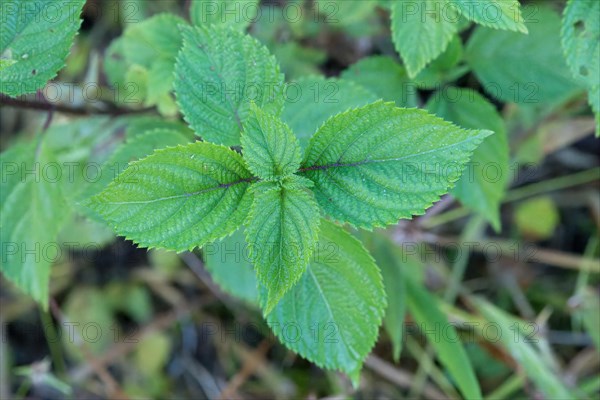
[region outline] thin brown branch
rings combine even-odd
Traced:
[[[44,102],[30,99],[16,98],[12,98],[3,94],[0,94],[0,105],[5,106],[23,109],[52,112],[54,111],[63,113],[83,116],[98,115],[109,115],[116,116],[130,114],[138,114],[150,112],[156,109],[153,107],[138,109],[130,109],[115,107],[113,106],[106,109],[94,109],[69,105],[65,104]]]

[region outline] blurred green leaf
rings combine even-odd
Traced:
[[[418,95],[415,85],[411,83],[403,66],[390,57],[384,56],[372,56],[362,59],[342,72],[341,77],[345,80],[354,82],[369,90],[378,97],[386,101],[394,101],[398,107],[416,107],[418,103]]]
[[[468,399],[478,399],[482,397],[478,381],[469,359],[459,339],[458,334],[441,310],[436,299],[417,283],[411,279],[405,279],[407,294],[407,306],[409,311],[419,325],[433,347],[441,364],[445,367],[453,378],[464,397]]]
[[[529,35],[513,32],[499,31],[479,26],[468,41],[466,59],[487,92],[501,101],[527,104],[546,103],[559,103],[568,99],[582,89],[572,77],[565,62],[560,46],[555,45],[560,42],[560,17],[552,10],[544,6],[538,6],[537,11],[530,21],[525,22],[529,30]]]
[[[500,205],[505,193],[509,178],[509,152],[507,135],[503,119],[497,112],[494,106],[482,96],[470,89],[461,89],[453,87],[447,87],[433,94],[425,108],[434,113],[439,117],[453,122],[462,127],[473,129],[487,128],[495,133],[486,138],[474,152],[471,162],[451,192],[455,196],[464,204],[487,219],[497,232],[501,229],[500,212]]]
[[[596,136],[600,136],[600,9],[600,2],[593,0],[569,0],[564,11],[561,34],[562,40],[562,45],[566,55],[566,60],[572,74],[587,87],[589,102],[596,116]]]
[[[48,306],[50,267],[61,251],[57,242],[58,232],[72,211],[67,205],[62,190],[62,167],[57,161],[53,153],[44,142],[43,137],[39,137],[34,141],[14,146],[0,155],[0,163],[3,177],[0,186],[1,198],[0,213],[0,240],[2,244],[0,269],[4,276],[45,308]]]
[[[324,122],[335,114],[376,101],[377,96],[361,86],[347,80],[317,76],[302,77],[298,81],[288,83],[286,90],[286,103],[281,117],[292,129],[303,147],[306,147],[311,137]]]
[[[517,320],[483,299],[473,299],[476,306],[486,320],[492,323],[497,324],[502,335],[499,336],[501,345],[508,351],[515,360],[524,370],[527,375],[536,385],[539,390],[549,399],[567,399],[576,398],[565,386],[559,376],[547,366],[548,365],[529,342],[530,341],[521,330]]]
[[[210,273],[215,282],[225,291],[230,294],[253,304],[257,304],[258,300],[257,281],[251,260],[248,246],[245,237],[244,230],[240,229],[228,237],[210,244],[204,246],[202,251],[205,261],[205,267]]]

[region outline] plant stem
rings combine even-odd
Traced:
[[[77,107],[64,104],[52,103],[16,98],[12,98],[3,94],[0,94],[0,105],[18,108],[50,112],[50,111],[54,111],[69,114],[85,116],[94,115],[109,115],[116,116],[130,114],[137,114],[149,112],[154,110],[154,107],[138,109],[113,108],[103,109],[92,109],[81,107]]]

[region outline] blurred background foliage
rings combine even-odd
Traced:
[[[394,49],[390,33],[390,0],[350,1],[263,0],[262,17],[249,24],[248,32],[263,42],[278,59],[287,79],[309,89],[311,82],[335,81],[341,103],[322,106],[317,116],[298,103],[283,115],[296,131],[310,133],[332,113],[383,98],[405,107],[424,107],[468,128],[490,123],[506,133],[510,164],[505,174],[507,189],[495,218],[456,194],[446,196],[425,215],[373,233],[358,233],[382,268],[390,307],[377,345],[366,362],[359,387],[354,389],[342,374],[322,370],[279,345],[253,303],[256,295],[249,264],[201,251],[181,257],[168,252],[137,249],[95,220],[77,215],[68,220],[59,236],[63,252],[51,269],[51,304],[47,313],[3,279],[1,299],[0,398],[396,398],[461,398],[453,377],[463,360],[473,366],[485,398],[598,398],[600,391],[600,295],[598,230],[600,223],[599,163],[600,141],[592,136],[596,126],[583,89],[568,72],[559,43],[561,1],[521,2],[530,32],[529,36],[477,27],[465,20],[445,52],[411,80]],[[144,39],[135,27],[150,16],[166,12],[188,20],[190,0],[86,1],[82,28],[63,70],[55,82],[74,96],[53,101],[85,110],[86,118],[55,112],[45,137],[51,149],[65,159],[120,163],[151,153],[152,145],[126,154],[113,151],[149,127],[179,132],[183,141],[191,139],[190,131],[176,121],[177,109],[171,94],[146,87],[147,69],[143,59],[132,69],[127,58],[141,56],[127,51],[128,39]],[[2,149],[36,134],[46,125],[49,113],[3,106],[0,116]],[[463,107],[444,108],[436,94],[450,97],[458,88],[469,89],[494,107],[460,113]],[[435,330],[421,332],[413,326],[420,323],[448,326],[460,337],[466,359]],[[163,118],[120,115],[119,110],[135,110],[151,107]],[[70,195],[90,194],[84,182],[66,182]],[[135,82],[141,90],[124,96],[114,84]],[[90,103],[85,84],[98,92],[98,101]],[[243,235],[238,233],[227,244],[243,244]],[[326,18],[335,9],[335,21]]]

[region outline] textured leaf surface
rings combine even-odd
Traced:
[[[408,308],[416,322],[422,329],[428,340],[436,351],[439,360],[452,376],[463,395],[467,399],[482,399],[481,390],[469,359],[458,338],[458,334],[455,329],[448,321],[446,317],[440,310],[436,300],[422,287],[411,279],[405,279],[407,292]]]
[[[269,314],[273,308],[281,298],[300,278],[305,271],[318,237],[319,217],[319,209],[311,194],[305,190],[294,188],[290,189],[284,186],[265,190],[256,190],[255,198],[248,220],[246,230],[246,240],[250,247],[250,254],[256,270],[258,280],[267,290],[267,295],[263,307],[265,315]]]
[[[345,79],[326,78],[319,76],[311,76],[302,78],[295,82],[288,84],[285,108],[282,114],[282,118],[292,129],[303,147],[307,145],[311,137],[316,131],[327,119],[336,114],[355,107],[365,105],[378,99],[376,95],[363,87]]]
[[[2,2],[2,21],[0,25],[0,58],[3,63],[0,76],[0,92],[13,96],[34,92],[44,86],[46,82],[55,77],[58,71],[63,67],[73,41],[81,22],[79,16],[85,0],[7,0]]]
[[[502,332],[511,332],[512,334],[504,334],[499,337],[501,345],[508,350],[508,351],[515,360],[524,370],[527,375],[535,384],[540,391],[549,399],[567,399],[576,397],[566,388],[557,374],[550,369],[546,360],[534,348],[529,342],[531,340],[519,328],[515,329],[519,321],[491,304],[482,300],[477,300],[475,304],[483,316],[491,323],[497,324]]]
[[[213,25],[230,26],[240,30],[247,28],[250,23],[256,19],[259,11],[259,0],[193,0],[190,7],[190,17],[194,25],[200,26]]]
[[[341,228],[326,220],[321,220],[318,251],[299,282],[285,295],[267,319],[269,325],[284,344],[305,358],[324,368],[339,370],[349,374],[356,383],[363,361],[375,343],[386,305],[385,294],[380,273],[372,258],[359,241]]]
[[[507,135],[502,117],[498,114],[494,106],[483,97],[472,90],[450,87],[433,95],[426,108],[439,117],[453,122],[461,126],[472,129],[486,128],[496,133],[485,139],[479,147],[475,150],[470,164],[466,171],[456,184],[451,193],[459,199],[463,204],[479,213],[489,221],[497,232],[500,228],[500,204],[504,196],[509,176],[509,152]]]
[[[249,117],[244,126],[244,130],[241,137],[245,161],[252,172],[261,178],[268,180],[287,176],[296,172],[300,165],[302,156],[298,141],[289,127],[277,117],[263,111],[256,106],[252,105]]]
[[[197,142],[188,145],[169,148],[157,151],[150,156],[133,163],[99,194],[91,199],[90,206],[102,215],[115,229],[117,233],[145,247],[155,247],[178,251],[190,250],[230,234],[240,226],[246,216],[250,197],[245,194],[252,179],[245,167],[241,156],[228,148],[203,142]]]
[[[390,57],[384,56],[372,56],[362,59],[343,71],[341,75],[343,79],[352,81],[360,85],[369,90],[380,98],[386,101],[394,101],[398,107],[417,107],[417,96],[415,88],[411,84],[404,67]],[[355,106],[359,106],[363,104],[356,104]],[[346,110],[338,110],[341,112]]]
[[[177,58],[175,86],[177,100],[186,120],[199,136],[207,140],[228,145],[239,145],[242,125],[248,118],[251,100],[266,112],[278,115],[282,109],[284,99],[281,93],[283,86],[283,76],[276,61],[266,48],[253,38],[231,29],[215,26],[183,28],[184,44]]]
[[[163,127],[149,130],[139,134],[135,133],[129,138],[119,147],[115,151],[102,167],[103,172],[99,180],[93,183],[93,187],[87,192],[88,196],[98,193],[106,187],[117,175],[125,170],[130,162],[143,158],[151,154],[156,150],[160,149],[189,143],[192,139],[175,129],[171,129]]]
[[[593,0],[570,0],[565,8],[561,32],[563,49],[566,55],[566,60],[572,74],[587,87],[589,102],[596,115],[597,121],[596,135],[600,137],[600,38],[600,2]]]
[[[36,141],[15,146],[0,156],[0,164],[2,172],[2,182],[0,188],[0,243],[2,244],[0,269],[4,276],[46,308],[48,304],[50,268],[59,251],[57,237],[60,227],[68,217],[69,209],[66,204],[61,190],[60,168],[43,142]]]
[[[447,6],[446,1],[436,0],[418,0],[411,2],[398,1],[393,3],[391,17],[392,39],[406,66],[409,77],[413,78],[430,62],[436,58],[445,50],[458,28],[458,16],[455,9]]]
[[[213,279],[223,290],[248,302],[254,304],[258,302],[257,279],[252,265],[249,251],[249,247],[246,243],[243,229],[239,229],[233,234],[219,241],[205,245],[203,251],[206,269],[210,272]]]
[[[449,0],[452,5],[456,6],[462,16],[481,25],[493,28],[498,29],[527,33],[528,31],[523,21],[520,10],[520,5],[518,0],[488,0],[484,1],[462,0]]]
[[[315,182],[314,190],[317,201],[324,211],[337,221],[346,222],[358,227],[369,228],[396,223],[399,218],[410,218],[414,215],[420,215],[443,194],[447,192],[459,178],[473,151],[490,132],[463,130],[422,110],[395,108],[393,104],[380,101],[333,117],[324,124],[310,141],[301,170],[302,174]]]
[[[512,32],[495,30],[478,26],[467,44],[466,59],[483,85],[486,91],[500,100],[508,102],[532,104],[539,103],[553,103],[565,100],[580,90],[567,67],[560,46],[556,46],[560,41],[560,17],[553,11],[540,5],[534,19],[525,23],[530,31],[528,35]]]

